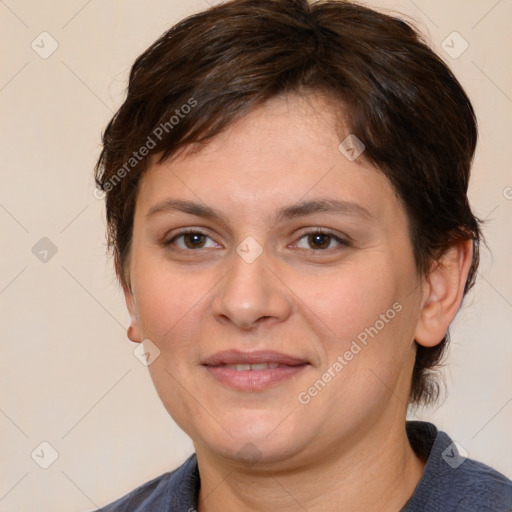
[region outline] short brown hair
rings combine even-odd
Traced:
[[[365,145],[364,159],[373,164],[387,176],[406,209],[418,273],[426,275],[435,259],[454,242],[473,239],[473,260],[464,292],[474,284],[479,257],[480,228],[467,200],[468,181],[477,139],[477,124],[472,106],[462,87],[444,62],[430,48],[416,29],[400,19],[348,1],[322,0],[312,3],[305,0],[232,0],[184,19],[165,33],[136,60],[130,72],[127,98],[109,123],[103,135],[103,148],[95,169],[97,186],[105,191],[109,249],[113,252],[117,277],[125,290],[131,287],[126,273],[138,184],[150,155],[161,152],[160,162],[193,143],[205,143],[233,122],[267,100],[280,94],[316,92],[324,93],[340,105],[345,124]],[[449,333],[433,349],[418,345],[409,401],[416,404],[434,402],[440,389],[430,370],[440,361],[449,338]]]

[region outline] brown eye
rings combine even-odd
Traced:
[[[330,249],[334,249],[340,246],[348,246],[349,243],[329,231],[317,230],[304,234],[300,239],[298,243],[299,248],[310,249],[321,251],[325,251]],[[306,240],[306,242],[301,243],[302,240]]]
[[[332,237],[326,234],[320,233],[313,234],[308,234],[308,242],[312,248],[317,249],[325,249],[329,247],[330,243]]]
[[[189,249],[202,248],[204,244],[206,236],[199,233],[187,233],[183,235],[183,239],[185,243],[185,244]]]
[[[177,234],[169,240],[164,243],[165,246],[169,246],[174,245],[179,249],[184,250],[188,250],[201,249],[205,247],[208,239],[211,238],[207,235],[199,231],[186,231]],[[212,247],[216,244],[212,241],[213,245],[208,246]]]

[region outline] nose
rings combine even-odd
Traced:
[[[216,289],[217,293],[212,303],[213,314],[218,321],[232,324],[242,330],[253,330],[263,323],[269,324],[282,322],[291,314],[292,302],[288,289],[276,275],[270,260],[265,251],[252,262],[245,261],[235,250],[230,259],[230,270]]]

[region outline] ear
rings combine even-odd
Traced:
[[[419,344],[426,347],[433,347],[442,341],[459,308],[463,298],[465,285],[473,257],[473,240],[465,240],[454,244],[437,260],[433,264],[430,272],[426,278],[424,298],[419,320],[415,332],[415,341]]]
[[[123,288],[124,295],[127,308],[129,315],[129,325],[127,331],[127,335],[129,339],[133,342],[139,343],[143,340],[136,313],[136,308],[135,299],[131,289],[127,288]]]

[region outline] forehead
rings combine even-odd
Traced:
[[[137,201],[137,212],[147,214],[156,204],[171,198],[186,198],[208,205],[237,207],[239,213],[243,210],[253,214],[269,208],[276,209],[292,203],[323,197],[368,205],[368,210],[377,216],[391,204],[396,207],[395,194],[385,175],[364,160],[364,153],[356,159],[349,159],[346,152],[340,150],[340,142],[350,135],[340,120],[340,113],[333,102],[317,95],[300,96],[291,95],[273,98],[231,125],[198,151],[180,153],[159,164],[158,155],[154,156],[141,180]]]

